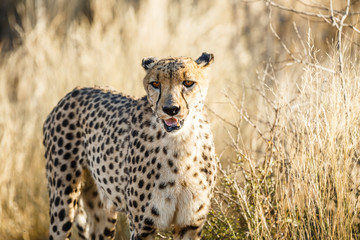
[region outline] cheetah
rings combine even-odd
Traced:
[[[204,111],[204,101],[208,86],[207,74],[214,59],[213,54],[204,52],[196,61],[188,57],[171,57],[158,60],[154,57],[144,58],[141,65],[146,71],[143,83],[147,95],[138,100],[115,91],[98,88],[76,88],[65,96],[49,114],[43,126],[46,166],[50,205],[50,220],[49,239],[70,239],[71,229],[74,224],[81,239],[114,239],[116,218],[119,212],[124,212],[128,218],[131,240],[143,240],[154,239],[157,231],[173,228],[174,240],[193,240],[200,239],[202,230],[209,208],[215,182],[216,168],[216,158],[211,130]]]

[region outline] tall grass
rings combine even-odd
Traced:
[[[238,211],[237,222],[233,219],[228,224],[237,226],[238,232],[244,232],[253,239],[359,239],[359,159],[358,152],[360,135],[359,122],[359,76],[357,64],[348,64],[345,74],[346,88],[342,89],[340,76],[307,66],[296,84],[297,92],[290,98],[283,93],[277,81],[270,87],[265,82],[259,89],[264,105],[268,107],[267,117],[260,116],[264,121],[249,120],[254,127],[255,134],[262,138],[265,148],[262,154],[253,154],[251,149],[242,146],[241,141],[234,142],[238,155],[230,170],[222,171],[222,180],[225,185],[219,186],[218,193],[222,202],[217,204],[220,213],[228,210],[228,204]],[[247,111],[241,107],[236,107],[238,113]],[[347,94],[347,100],[344,102],[344,90]]]
[[[140,65],[141,59],[151,55],[160,57],[184,55],[196,58],[205,50],[215,54],[207,103],[215,135],[217,151],[222,164],[212,210],[204,234],[204,239],[241,239],[246,237],[258,239],[343,239],[358,238],[357,220],[358,204],[356,191],[359,182],[356,173],[358,157],[359,75],[356,40],[358,35],[349,28],[344,29],[343,57],[343,71],[339,72],[339,49],[335,47],[337,28],[321,19],[266,6],[266,1],[243,2],[218,0],[178,1],[147,0],[141,1],[111,0],[107,1],[93,0],[74,2],[29,0],[20,2],[17,7],[22,20],[22,27],[14,26],[19,32],[21,43],[18,48],[1,57],[0,66],[0,239],[46,239],[48,229],[48,203],[42,143],[42,123],[51,109],[64,94],[77,86],[110,86],[123,92],[137,96],[144,95],[141,80],[144,75]],[[310,2],[319,8],[310,7],[302,1],[287,1],[282,3],[298,11],[313,11],[317,14],[328,14],[328,2]],[[84,1],[90,4],[92,18],[86,18],[77,10]],[[339,15],[345,4],[334,0],[335,13]],[[347,19],[346,23],[356,25],[356,13]],[[350,8],[354,13],[357,8],[356,1]]]

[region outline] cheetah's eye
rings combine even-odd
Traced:
[[[150,83],[150,84],[153,88],[158,89],[159,89],[161,84],[159,83],[161,82],[155,81],[153,82]]]
[[[183,83],[184,86],[188,88],[192,87],[195,83],[194,81],[187,80],[186,79]]]

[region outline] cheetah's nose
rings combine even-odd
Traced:
[[[169,107],[165,106],[164,108],[163,106],[163,111],[170,116],[175,116],[180,111],[180,107],[176,106],[171,106]]]

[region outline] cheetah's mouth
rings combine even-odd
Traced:
[[[183,120],[180,120],[180,121],[175,118],[168,118],[170,119],[163,120],[164,126],[167,132],[171,132],[175,130],[177,130],[181,128],[183,124]]]

